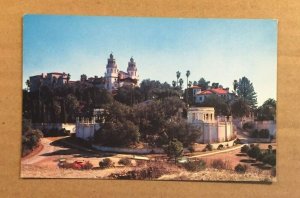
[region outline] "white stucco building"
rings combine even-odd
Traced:
[[[76,137],[87,141],[93,138],[95,133],[99,128],[100,130],[100,124],[95,122],[95,118],[94,116],[91,120],[86,118],[81,118],[83,119],[76,118]]]
[[[232,139],[234,135],[233,129],[232,118],[231,116],[226,117],[228,116],[221,117],[219,116],[215,117],[215,112],[213,107],[192,107],[188,109],[187,119],[188,123],[190,123],[200,127],[201,128],[203,133],[197,142],[202,143],[210,143],[223,142],[228,141]]]

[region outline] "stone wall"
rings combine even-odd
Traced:
[[[70,131],[71,133],[75,133],[76,131],[76,124],[74,123],[32,123],[32,128],[36,129],[40,129],[40,130],[44,129],[48,129],[47,130],[55,128],[59,130],[65,128],[65,129]]]

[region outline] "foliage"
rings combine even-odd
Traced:
[[[175,138],[174,139],[173,138],[165,148],[165,151],[167,155],[171,158],[174,158],[176,163],[176,159],[182,155],[183,153],[183,144]]]
[[[37,147],[40,141],[40,137],[41,139],[43,136],[42,132],[39,130],[35,130],[31,129],[30,122],[26,120],[23,120],[22,131],[22,156],[24,156],[31,152],[35,147]]]
[[[196,172],[203,170],[206,168],[206,162],[203,160],[196,160],[194,161],[188,161],[188,162],[184,164],[184,167],[187,171]]]
[[[250,130],[254,128],[254,123],[252,122],[247,122],[243,124],[242,128],[245,130]]]
[[[250,148],[247,153],[249,157],[253,158],[257,158],[261,153],[261,148],[260,150],[259,145],[252,145],[254,146],[250,146]]]
[[[275,120],[276,116],[276,101],[273,99],[269,99],[265,101],[262,106],[258,107],[257,111],[256,109],[257,120],[261,120],[259,121],[266,120]]]
[[[102,169],[109,168],[114,166],[114,164],[110,158],[105,158],[99,162],[99,167]]]
[[[206,150],[211,151],[213,150],[213,148],[211,144],[210,143],[206,145],[205,150],[206,152]]]
[[[118,162],[118,164],[126,166],[130,166],[132,164],[130,159],[128,158],[121,158]]]
[[[254,138],[269,138],[270,134],[269,130],[267,129],[261,129],[259,132],[256,128],[256,130],[253,130],[251,133],[251,137]]]
[[[200,103],[201,104],[196,104],[196,106],[203,107],[214,107],[216,115],[230,115],[230,106],[226,103],[224,99],[219,97],[215,95],[210,95],[212,96],[207,97],[204,102]]]
[[[250,112],[250,108],[246,102],[242,99],[239,99],[235,101],[231,104],[231,112],[233,116],[238,117],[248,116]]]
[[[246,172],[247,168],[247,166],[245,165],[243,165],[239,163],[239,165],[238,163],[235,167],[235,171],[238,173],[241,173],[242,174]]]
[[[268,164],[272,166],[275,166],[276,164],[276,150],[275,152],[271,149],[272,150],[268,149],[267,151],[261,152],[259,156],[258,155],[257,160],[263,162],[264,164]]]
[[[247,145],[243,145],[241,148],[241,153],[248,153],[248,152],[250,149],[251,148]]]
[[[240,98],[252,109],[255,109],[257,104],[257,98],[256,93],[254,90],[253,84],[252,84],[248,78],[244,77],[243,76],[240,80],[239,78],[237,89],[237,93]]]
[[[224,145],[222,144],[218,145],[218,148],[216,149],[220,150],[224,149]]]
[[[128,120],[124,120],[126,121],[106,122],[100,130],[95,133],[97,133],[96,138],[95,136],[96,141],[108,146],[127,146],[138,143],[139,141],[140,135],[138,127],[132,122]]]
[[[197,85],[201,87],[203,89],[201,90],[205,90],[208,89],[210,82],[211,81],[207,81],[203,78],[199,78],[201,79],[199,80]]]

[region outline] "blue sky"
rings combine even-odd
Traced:
[[[141,79],[152,79],[170,83],[176,79],[176,71],[181,71],[185,86],[186,82],[185,72],[191,70],[190,81],[197,81],[202,77],[213,82],[217,82],[231,89],[233,80],[246,76],[253,84],[258,96],[258,104],[262,104],[268,98],[276,99],[277,57],[277,20],[204,19],[188,18],[181,19],[177,18],[149,18],[115,17],[70,16],[38,15],[26,15],[23,19],[23,84],[30,76],[50,72],[65,72],[71,74],[71,80],[79,80],[81,73],[89,76],[103,76],[108,56],[112,51],[116,59],[119,69],[126,71],[127,65],[131,55],[135,59]]]

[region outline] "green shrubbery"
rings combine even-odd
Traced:
[[[267,129],[262,129],[259,131],[256,129],[251,132],[251,137],[254,138],[269,138],[270,134],[269,130]]]
[[[40,138],[44,137],[43,136],[42,132],[39,130],[33,130],[29,121],[27,121],[23,120],[22,133],[22,156],[24,156],[30,153],[33,149],[37,147],[40,141]]]
[[[189,171],[194,172],[200,171],[205,169],[206,167],[206,162],[203,160],[198,160],[196,161],[190,161],[184,164],[184,168]]]
[[[209,143],[210,144],[207,144],[203,151],[212,151],[213,150],[213,146]]]
[[[114,164],[110,158],[105,158],[99,162],[99,167],[102,169],[109,168],[114,166]]]
[[[247,153],[249,150],[251,148],[247,145],[243,145],[241,148],[241,153]]]
[[[247,169],[247,166],[245,165],[243,165],[239,163],[239,164],[235,166],[235,171],[238,173],[245,173]]]
[[[131,160],[128,158],[123,158],[119,160],[118,163],[118,164],[126,166],[132,165]]]
[[[250,148],[247,153],[249,157],[253,158],[257,158],[261,153],[261,148],[260,150],[259,145],[255,145],[251,144],[250,147]]]
[[[243,124],[242,128],[245,130],[250,130],[254,128],[254,126],[253,122],[247,122]]]

